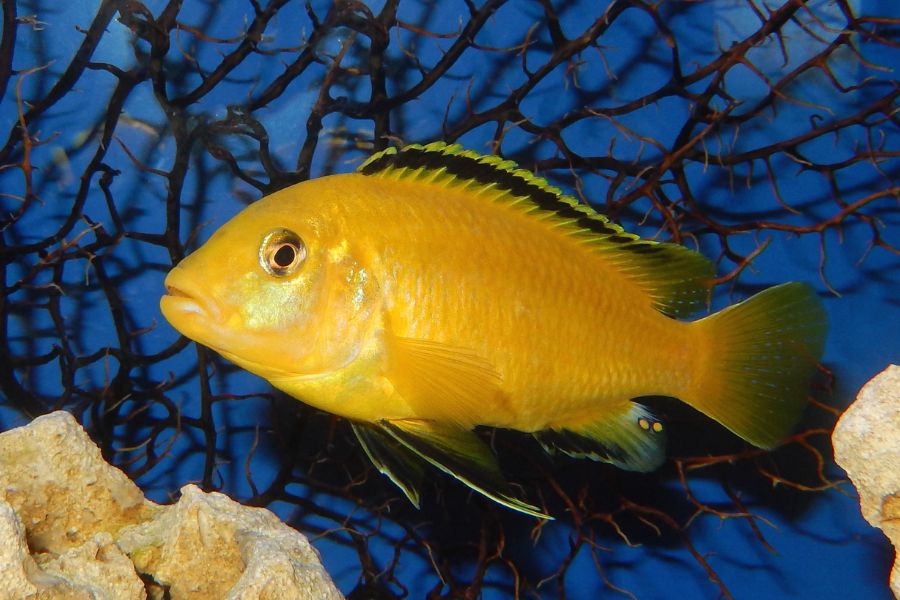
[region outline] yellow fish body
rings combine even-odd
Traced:
[[[286,188],[246,208],[168,274],[161,310],[176,329],[308,404],[349,419],[367,454],[418,505],[417,488],[427,462],[444,470],[500,503],[537,516],[547,515],[510,494],[492,454],[471,429],[481,424],[533,433],[547,450],[602,460],[630,470],[650,471],[664,461],[664,425],[634,398],[656,394],[679,398],[759,447],[773,447],[788,433],[805,405],[805,393],[825,340],[826,320],[822,306],[809,286],[792,282],[773,288],[694,323],[677,320],[703,308],[715,270],[707,259],[685,247],[639,239],[511,162],[436,143],[377,153],[355,173],[325,177]]]

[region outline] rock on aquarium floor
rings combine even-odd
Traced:
[[[832,438],[836,461],[846,472],[859,493],[861,513],[870,524],[882,530],[897,550],[900,546],[900,366],[892,365],[866,384],[859,393],[856,400],[845,412],[837,424]],[[895,557],[890,583],[893,594],[900,600],[900,565]]]
[[[165,507],[146,500],[139,488],[117,469],[104,462],[97,447],[69,413],[57,412],[37,418],[26,426],[0,434],[0,600],[29,598],[78,600],[197,599],[342,599],[309,541],[266,509],[244,507],[220,493],[205,493],[192,484],[182,488],[179,502]]]

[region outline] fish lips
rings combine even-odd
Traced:
[[[195,340],[202,336],[202,331],[219,321],[221,317],[215,303],[210,300],[197,279],[192,277],[183,269],[177,267],[168,274],[165,281],[166,294],[160,299],[160,308],[165,318],[178,330],[183,334]]]

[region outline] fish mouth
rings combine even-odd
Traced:
[[[161,301],[170,306],[172,306],[182,313],[194,313],[200,315],[206,315],[206,312],[201,304],[191,295],[176,287],[167,285],[166,288],[166,294],[162,297]]]
[[[191,295],[172,285],[165,285],[166,293],[167,296],[181,297],[191,299]]]
[[[165,317],[178,329],[182,329],[181,325],[185,318],[198,318],[205,321],[217,320],[219,316],[214,304],[207,299],[199,287],[198,282],[191,278],[181,269],[177,267],[169,273],[164,283],[166,294],[160,299],[160,307]]]

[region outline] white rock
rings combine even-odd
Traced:
[[[125,474],[104,462],[98,449],[69,413],[58,412],[35,419],[30,425],[0,434],[0,600],[30,598],[45,600],[136,600],[163,596],[176,600],[206,599],[265,600],[296,599],[336,600],[342,597],[322,566],[317,552],[303,535],[280,522],[275,515],[265,509],[245,507],[218,493],[206,494],[194,485],[184,486],[181,499],[172,506],[159,506],[147,500]],[[158,583],[146,585],[138,573]]]
[[[60,411],[36,418],[28,425],[0,434],[0,497],[12,506],[26,528],[30,548],[35,552],[50,552],[57,555],[86,543],[97,533],[104,531],[115,535],[122,526],[148,518],[156,506],[145,500],[141,491],[126,475],[103,460],[99,449],[70,414]]]
[[[37,567],[28,551],[24,527],[11,506],[4,502],[0,502],[0,598],[26,597],[37,593],[37,588],[29,579],[27,571],[35,571]]]
[[[870,524],[883,530],[895,547],[895,553],[900,544],[900,366],[892,365],[865,385],[859,393],[856,400],[841,417],[832,436],[836,462],[845,470],[859,493],[862,515]],[[900,600],[900,565],[895,557],[890,583],[894,595]]]
[[[36,556],[37,562],[44,574],[57,577],[62,587],[73,589],[73,597],[82,597],[93,600],[142,600],[146,598],[145,587],[129,557],[118,547],[109,532],[102,532],[95,535],[93,539],[78,547],[70,549],[61,555],[54,557],[48,554]]]
[[[25,598],[53,600],[144,600],[146,596],[143,583],[136,573],[132,563],[113,541],[109,533],[103,532],[84,545],[67,551],[57,558],[47,553],[32,557],[29,553],[25,529],[12,507],[4,502],[0,502],[0,599],[19,600]]]
[[[161,584],[167,586],[172,599],[227,598],[231,600],[310,598],[328,600],[342,598],[322,566],[317,552],[301,534],[285,525],[267,509],[244,507],[220,493],[205,493],[192,484],[181,489],[182,496],[176,504],[165,508],[162,514],[153,520],[123,530],[117,543],[130,554],[139,570],[151,574]]]

